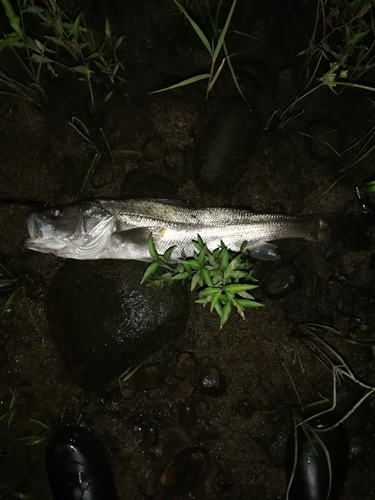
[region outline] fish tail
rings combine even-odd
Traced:
[[[370,239],[368,234],[368,230],[375,222],[375,217],[373,213],[328,213],[328,214],[318,214],[320,224],[318,240],[325,244],[338,247],[339,249],[353,251],[366,250],[370,248]]]

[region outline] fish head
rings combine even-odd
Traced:
[[[115,217],[103,209],[99,202],[84,202],[86,203],[69,204],[45,207],[32,212],[27,219],[27,226],[30,237],[23,242],[27,248],[44,253],[52,253],[61,257],[80,259],[95,259],[99,252],[103,249],[115,226]]]

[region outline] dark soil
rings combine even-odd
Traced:
[[[300,323],[321,323],[335,328],[353,341],[359,337],[375,339],[374,290],[374,262],[371,249],[352,253],[303,241],[279,242],[284,262],[293,262],[302,276],[302,285],[293,293],[274,301],[258,292],[266,307],[249,310],[244,321],[234,313],[221,331],[217,317],[193,301],[188,325],[178,350],[169,347],[146,360],[149,368],[117,387],[99,392],[85,392],[71,377],[55,344],[47,319],[46,306],[51,283],[63,261],[51,255],[26,251],[21,242],[27,237],[26,218],[33,204],[1,203],[0,208],[0,261],[24,286],[1,319],[0,350],[0,425],[1,431],[0,498],[14,498],[15,491],[27,498],[51,500],[43,459],[50,434],[58,425],[81,422],[91,428],[106,446],[120,499],[283,499],[286,491],[285,446],[292,423],[292,408],[298,408],[297,392],[305,405],[326,397],[332,402],[332,374],[296,335]],[[240,182],[220,193],[199,191],[194,179],[194,163],[199,141],[212,117],[238,92],[226,64],[206,101],[206,80],[168,92],[148,94],[154,90],[210,69],[210,60],[202,43],[170,0],[124,0],[120,2],[81,1],[87,22],[100,35],[107,15],[117,36],[126,36],[118,54],[125,67],[123,79],[110,100],[103,101],[108,89],[100,78],[95,83],[97,107],[92,108],[87,87],[73,75],[45,76],[47,100],[40,108],[5,95],[0,98],[0,199],[34,200],[52,203],[68,203],[79,193],[95,152],[68,123],[75,115],[84,123],[103,154],[81,197],[105,196],[114,198],[149,193],[155,183],[155,197],[187,199],[195,206],[247,206],[257,211],[293,213],[359,211],[354,189],[373,174],[373,153],[341,176],[338,171],[352,155],[330,156],[333,147],[340,153],[360,140],[374,125],[372,104],[365,93],[345,90],[340,96],[323,87],[301,101],[294,111],[303,112],[282,128],[266,126],[274,110],[281,112],[304,90],[302,59],[295,56],[306,47],[314,26],[315,2],[296,0],[287,3],[270,0],[238,1],[230,29],[248,33],[267,42],[233,33],[227,34],[227,47],[243,93],[259,115],[259,140]],[[349,469],[341,500],[375,499],[374,399],[371,395],[345,423],[349,437]],[[326,335],[326,339],[343,355],[359,379],[375,384],[373,350]],[[360,395],[354,384],[344,379],[339,396],[344,403],[337,416]],[[13,52],[0,52],[0,66],[5,72],[17,66]],[[19,438],[39,441],[46,425],[51,429],[38,444],[28,445]],[[76,2],[65,2],[73,18],[80,11]],[[329,137],[320,148],[311,137]],[[1,293],[1,312],[11,292]],[[194,475],[182,474],[194,461]],[[223,18],[232,3],[225,0],[222,10]],[[8,409],[15,392],[14,411]],[[159,176],[169,179],[166,188]],[[338,178],[337,184],[319,197]],[[142,182],[150,186],[143,192]]]

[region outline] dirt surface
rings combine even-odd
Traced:
[[[70,376],[55,345],[46,314],[50,285],[63,261],[51,255],[30,252],[21,245],[27,235],[26,218],[33,206],[3,202],[0,207],[0,261],[19,282],[0,296],[1,312],[0,358],[1,498],[13,498],[16,491],[27,498],[51,500],[43,458],[50,433],[59,425],[80,422],[92,429],[104,444],[110,458],[120,499],[283,499],[286,493],[286,442],[293,423],[292,408],[299,408],[297,392],[305,405],[326,398],[332,404],[332,374],[298,336],[298,324],[317,323],[334,327],[352,341],[361,338],[375,339],[373,248],[353,253],[303,241],[279,242],[283,262],[293,262],[302,276],[302,285],[296,292],[277,300],[268,299],[261,286],[257,296],[266,306],[248,312],[244,321],[234,313],[221,331],[217,317],[191,300],[191,312],[183,339],[146,360],[151,368],[104,392],[84,392]],[[353,154],[342,152],[364,137],[374,125],[374,111],[367,95],[360,91],[336,94],[322,87],[298,103],[295,117],[282,128],[267,126],[275,109],[280,113],[304,90],[302,60],[295,55],[306,47],[314,25],[315,3],[294,0],[284,9],[275,1],[238,1],[230,29],[247,33],[258,39],[229,33],[226,41],[242,92],[259,116],[259,139],[253,147],[240,182],[217,194],[198,189],[193,172],[198,145],[213,116],[238,92],[226,64],[206,101],[206,80],[168,92],[148,94],[152,91],[211,68],[207,51],[172,1],[131,0],[120,2],[81,2],[87,23],[100,35],[106,15],[110,18],[115,36],[125,35],[118,55],[124,66],[123,79],[110,100],[104,101],[106,86],[98,81],[96,108],[92,109],[87,87],[73,75],[46,78],[47,101],[39,107],[2,95],[0,102],[0,198],[60,203],[69,202],[79,194],[96,151],[68,124],[75,115],[85,124],[102,156],[81,195],[82,197],[131,195],[154,174],[169,180],[170,197],[189,200],[194,206],[246,206],[258,211],[294,213],[360,211],[354,188],[373,175],[373,153],[341,176],[338,172]],[[341,500],[375,498],[374,399],[371,395],[345,422],[349,438],[349,469]],[[371,348],[345,342],[325,332],[321,335],[347,360],[357,377],[371,385],[374,381],[374,357]],[[199,450],[197,481],[184,480],[179,490],[174,482],[189,461],[175,458],[193,447]],[[363,393],[345,378],[340,389],[338,419]],[[13,52],[0,52],[0,65],[4,71],[15,65]],[[74,18],[80,10],[75,2],[66,2],[66,9]],[[221,13],[224,18],[232,3],[224,2]],[[19,289],[13,303],[6,305],[12,292]],[[329,137],[322,143],[311,137]],[[153,179],[147,191],[152,196]]]

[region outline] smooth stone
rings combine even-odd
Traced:
[[[323,161],[332,159],[338,161],[339,157],[337,153],[341,154],[343,140],[341,127],[337,123],[328,121],[316,121],[309,124],[306,130],[305,142],[308,150],[313,158],[317,160]]]
[[[141,390],[151,390],[159,387],[164,380],[165,376],[165,372],[164,372],[159,363],[154,365],[144,366],[138,369],[134,377],[134,385],[136,389]]]
[[[175,184],[170,179],[159,174],[149,174],[145,171],[141,170],[136,170],[128,173],[125,177],[122,183],[120,193],[122,198],[126,199],[131,198],[143,198],[166,199],[175,199],[177,191]]]
[[[271,299],[279,299],[291,294],[298,290],[302,285],[302,277],[297,267],[292,263],[281,263],[272,267],[260,284],[260,288],[267,297]]]
[[[250,166],[250,161],[259,143],[260,127],[258,114],[253,104],[251,108],[241,97],[235,97],[226,102],[223,108],[218,111],[210,121],[200,140],[195,159],[194,168],[194,176],[199,189],[205,192],[225,193],[239,182],[244,173]]]
[[[199,384],[202,391],[206,394],[212,397],[219,397],[225,394],[227,386],[226,380],[220,370],[214,366],[210,365],[202,370],[199,377]]]
[[[140,262],[115,260],[87,261],[78,261],[70,260],[59,270],[51,286],[48,301],[48,318],[51,332],[72,375],[80,386],[92,388],[103,388],[131,367],[135,368],[151,354],[162,348],[170,341],[179,337],[184,331],[188,313],[188,305],[185,289],[169,287],[158,290],[140,283],[146,265]]]
[[[186,493],[196,486],[204,482],[208,475],[210,468],[210,459],[207,451],[200,447],[193,447],[182,451],[175,456],[165,467],[161,475],[160,482],[170,494],[179,495]]]

